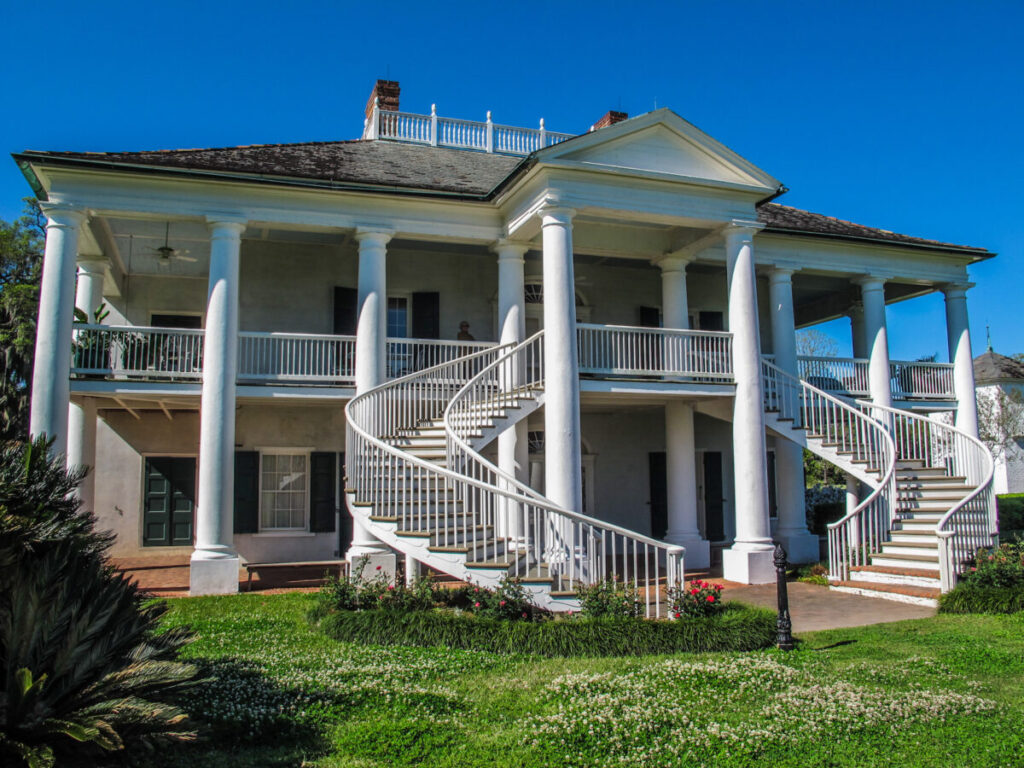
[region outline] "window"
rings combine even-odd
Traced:
[[[408,324],[409,320],[408,303],[408,299],[404,297],[388,297],[387,324],[387,336],[390,338],[406,338],[408,335]]]
[[[305,530],[308,504],[308,455],[304,453],[262,453],[261,458],[261,471],[260,475],[261,505],[260,530]]]

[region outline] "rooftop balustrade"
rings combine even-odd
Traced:
[[[542,118],[538,129],[523,128],[492,123],[490,111],[485,122],[439,117],[434,106],[429,116],[406,112],[382,110],[376,106],[367,121],[364,131],[364,139],[381,139],[437,146],[523,156],[573,137],[574,134],[547,131]]]

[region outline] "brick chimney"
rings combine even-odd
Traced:
[[[590,127],[590,131],[594,131],[599,129],[605,127],[627,120],[629,116],[627,113],[618,111],[610,110],[596,123]]]
[[[399,103],[400,87],[398,81],[382,80],[377,80],[366,105],[365,115],[369,119],[372,112],[375,98],[379,100],[379,108],[382,110],[395,111],[399,111]]]

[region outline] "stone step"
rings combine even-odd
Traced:
[[[936,589],[940,588],[940,575],[938,570],[907,568],[898,568],[871,565],[867,566],[855,566],[850,569],[849,580],[877,583],[885,583]]]
[[[832,590],[851,594],[884,599],[930,607],[938,607],[939,589],[905,585],[876,583],[871,584],[859,581],[832,581],[829,586]]]

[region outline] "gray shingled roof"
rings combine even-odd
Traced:
[[[835,237],[843,239],[859,239],[891,242],[910,245],[973,251],[983,255],[988,253],[986,249],[970,246],[959,245],[901,234],[881,229],[866,226],[828,216],[774,203],[766,203],[758,208],[759,220],[766,224],[766,231],[786,233],[812,234]]]
[[[29,177],[28,162],[67,163],[192,173],[238,175],[281,184],[358,185],[409,193],[455,195],[485,199],[494,193],[528,158],[381,140],[355,140],[351,141],[256,145],[220,148],[100,153],[27,151],[14,156]],[[879,242],[969,253],[978,257],[991,255],[984,249],[898,234],[775,203],[767,203],[759,207],[759,219],[766,224],[766,231],[799,235]]]
[[[523,159],[518,157],[388,141],[350,141],[260,145],[221,148],[109,153],[43,152],[24,152],[26,159],[60,159],[111,164],[241,174],[269,177],[315,180],[326,182],[343,182],[480,196],[485,196],[503,181]]]
[[[983,354],[974,358],[973,363],[976,383],[983,383],[1009,379],[1024,380],[1024,364],[1017,360],[988,350]]]

